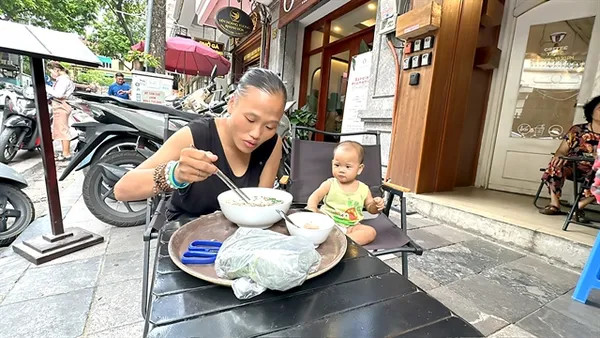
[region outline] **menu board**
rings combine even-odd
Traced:
[[[173,76],[160,74],[138,71],[132,71],[132,77],[131,92],[130,99],[135,101],[147,103],[160,104],[164,104],[167,96],[171,95],[173,84]]]

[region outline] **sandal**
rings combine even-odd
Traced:
[[[539,213],[546,215],[559,215],[564,214],[560,209],[560,208],[553,205],[548,205],[538,211],[541,212]]]
[[[72,156],[65,156],[61,154],[60,153],[56,159],[58,161],[70,161],[72,158]]]

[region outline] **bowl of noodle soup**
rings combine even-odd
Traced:
[[[282,219],[276,210],[281,210],[286,214],[291,205],[293,198],[291,194],[285,191],[276,189],[255,187],[257,188],[240,188],[251,199],[252,205],[247,204],[232,190],[226,191],[218,195],[217,199],[224,216],[230,221],[241,227],[258,228],[266,229]]]

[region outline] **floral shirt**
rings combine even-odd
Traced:
[[[593,156],[595,149],[594,147],[597,146],[600,140],[600,133],[596,133],[590,129],[590,125],[589,123],[573,125],[563,137],[569,147],[568,156]],[[580,161],[578,167],[584,167],[586,168],[579,168],[583,170],[587,169],[591,169],[592,163]]]

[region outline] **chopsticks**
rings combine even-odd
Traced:
[[[242,200],[243,201],[249,205],[252,205],[251,199],[240,189],[218,168],[217,169],[216,175],[225,183],[227,187],[235,192]],[[191,143],[190,148],[196,149],[196,147],[192,144]]]
[[[216,175],[232,190],[246,203],[250,205],[252,205],[252,203],[249,197],[230,180],[221,170],[217,168],[217,170]]]

